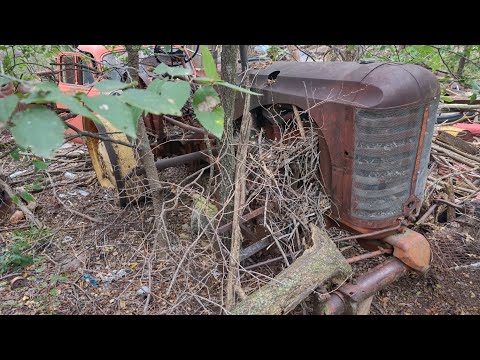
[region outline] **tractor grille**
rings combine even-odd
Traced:
[[[356,218],[364,220],[380,220],[402,215],[404,204],[410,195],[410,189],[424,113],[424,106],[413,107],[391,110],[359,110],[356,117],[355,132],[355,144],[354,161],[352,181],[352,204],[351,215]],[[428,148],[430,149],[430,138]]]

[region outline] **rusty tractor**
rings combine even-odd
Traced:
[[[333,293],[327,302],[325,313],[355,313],[358,304],[368,300],[377,291],[411,270],[423,273],[429,268],[431,256],[430,246],[425,237],[407,228],[419,216],[427,179],[431,145],[439,100],[439,85],[435,75],[420,66],[394,63],[318,62],[277,62],[258,70],[251,69],[242,74],[242,79],[248,78],[251,90],[264,96],[252,97],[249,109],[255,126],[264,128],[266,136],[275,139],[288,122],[300,116],[301,120],[315,124],[318,132],[320,153],[319,167],[324,188],[333,206],[329,217],[356,234],[349,238],[357,240],[366,249],[390,248],[393,256],[352,283],[346,284]],[[207,132],[196,122],[192,113],[186,107],[181,118],[146,114],[143,118],[148,129],[158,170],[205,159],[204,139]],[[100,46],[78,46],[79,53],[63,53],[57,58],[59,87],[65,91],[85,91],[94,96],[91,84],[105,74],[100,66],[110,61],[114,68],[105,75],[109,78],[124,80],[125,70],[111,53],[124,49],[108,50]],[[142,174],[133,149],[90,138],[86,141],[99,182],[102,186],[116,188],[120,196],[120,205],[126,205],[125,184],[127,176]],[[175,65],[195,68],[190,60],[193,54],[183,47],[177,47],[174,53],[160,52],[142,56],[140,75],[144,86],[149,84],[149,71],[161,61]],[[131,141],[106,122],[103,127],[87,119],[73,118],[71,122],[88,131],[106,133],[113,138],[126,141]],[[243,100],[239,96],[235,104],[235,118],[239,122],[245,109]],[[244,221],[252,220],[264,212],[261,207],[242,216]],[[176,136],[175,127],[187,131],[189,135]],[[225,224],[218,229],[219,233],[228,231],[232,224]],[[245,56],[242,56],[242,69],[246,68]],[[84,54],[89,56],[92,62],[86,62]]]

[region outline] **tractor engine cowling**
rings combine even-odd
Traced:
[[[303,63],[279,62],[260,70],[250,70],[251,89],[264,95],[259,97],[252,97],[250,110],[255,114],[259,108],[264,109],[274,105],[295,106],[317,124],[320,141],[320,168],[325,189],[332,201],[332,216],[348,227],[362,233],[368,233],[397,226],[404,219],[417,215],[420,209],[426,184],[431,145],[439,98],[439,85],[437,79],[430,71],[415,65],[388,63],[376,63],[364,64],[349,62]],[[237,97],[235,117],[241,117],[243,104],[242,97]]]

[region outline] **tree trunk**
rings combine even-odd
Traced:
[[[234,184],[235,164],[235,152],[233,142],[234,127],[233,126],[233,118],[236,92],[230,88],[222,86],[220,90],[221,99],[224,110],[224,136],[222,142],[218,144],[220,148],[221,178],[222,183],[220,189],[220,199],[222,203],[227,204]],[[221,78],[225,81],[236,85],[236,64],[239,47],[238,45],[222,45],[221,62]],[[231,203],[226,208],[226,213],[229,214],[233,211]],[[226,220],[230,222],[231,216],[226,216]]]
[[[345,278],[352,272],[351,267],[324,230],[319,229],[316,225],[311,224],[313,246],[305,251],[303,255],[296,259],[292,265],[283,271],[266,285],[249,296],[236,307],[232,312],[233,314],[244,315],[248,314],[263,315],[267,315],[286,314],[292,310],[303,300],[320,285],[329,279],[335,276],[341,276]]]
[[[155,218],[156,236],[160,249],[160,256],[161,258],[165,257],[165,252],[168,246],[168,240],[162,230],[164,223],[162,207],[163,203],[163,198],[158,173],[155,164],[154,156],[150,148],[150,145],[143,117],[141,117],[138,122],[137,135],[139,142],[137,149],[139,154],[140,160],[145,170],[146,175],[152,199]],[[129,71],[133,81],[139,81],[138,73],[139,63],[139,51],[142,46],[134,45],[125,45],[126,50],[127,50]]]
[[[471,45],[466,45],[464,48],[463,55],[460,59],[459,61],[457,73],[456,75],[457,79],[461,79],[463,77],[463,73],[466,61],[466,59],[468,59],[470,52]]]

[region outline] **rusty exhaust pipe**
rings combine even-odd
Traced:
[[[396,258],[391,258],[372,269],[365,274],[356,279],[355,284],[350,283],[342,286],[330,295],[331,296],[323,306],[323,314],[328,315],[351,314],[355,314],[358,304],[372,296],[378,291],[397,280],[409,271],[409,267]]]
[[[210,157],[206,150],[201,150],[203,151],[199,151],[183,155],[176,156],[171,158],[160,159],[155,162],[156,169],[160,171],[170,167],[178,166],[200,160],[206,160]],[[142,166],[135,168],[125,177],[129,178],[134,175],[138,176],[145,174],[145,168]],[[218,148],[212,148],[212,153],[215,157],[218,153]]]

